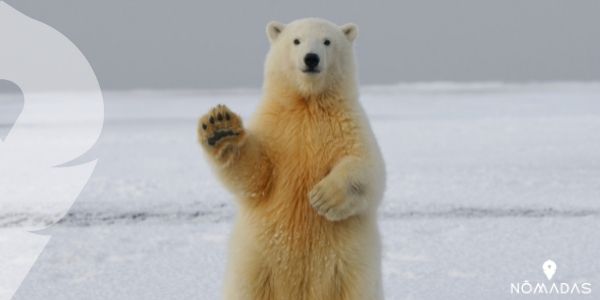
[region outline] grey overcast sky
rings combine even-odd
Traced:
[[[259,87],[262,81],[263,62],[268,46],[264,27],[270,19],[286,22],[303,17],[322,17],[338,23],[355,22],[360,27],[357,49],[361,84],[388,84],[419,81],[600,81],[600,0],[474,0],[452,1],[443,0],[377,1],[308,0],[294,1],[256,0],[252,1],[126,0],[82,1],[60,0],[7,0],[9,4],[26,14],[58,29],[76,43],[91,62],[104,89],[176,88],[202,88]]]

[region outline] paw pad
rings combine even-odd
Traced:
[[[225,105],[218,105],[207,114],[200,119],[200,124],[198,132],[200,141],[214,147],[222,141],[229,140],[235,140],[235,137],[240,136],[243,131],[240,118],[229,110]]]

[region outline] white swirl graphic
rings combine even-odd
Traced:
[[[0,141],[0,214],[40,215],[40,220],[28,220],[15,226],[0,227],[0,300],[12,297],[48,241],[50,237],[31,232],[47,227],[62,218],[71,206],[92,174],[97,161],[74,166],[61,166],[82,155],[95,144],[102,129],[104,113],[102,94],[96,77],[88,61],[75,45],[66,37],[47,25],[27,17],[4,2],[0,0],[0,78],[13,82],[22,90],[24,98],[23,110],[5,139]]]

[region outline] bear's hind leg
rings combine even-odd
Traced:
[[[273,279],[272,270],[263,257],[264,253],[257,247],[256,242],[251,233],[246,230],[249,228],[237,222],[234,228],[230,246],[224,294],[226,300],[274,300]]]

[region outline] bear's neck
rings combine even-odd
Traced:
[[[311,93],[303,92],[299,89],[291,84],[287,83],[282,80],[277,81],[271,80],[267,77],[263,86],[264,96],[264,100],[268,102],[275,101],[284,106],[288,106],[309,105],[314,104],[322,106],[334,106],[343,103],[348,104],[358,100],[358,93],[356,80],[348,78],[347,80],[341,81],[331,85],[324,89],[317,92]]]

